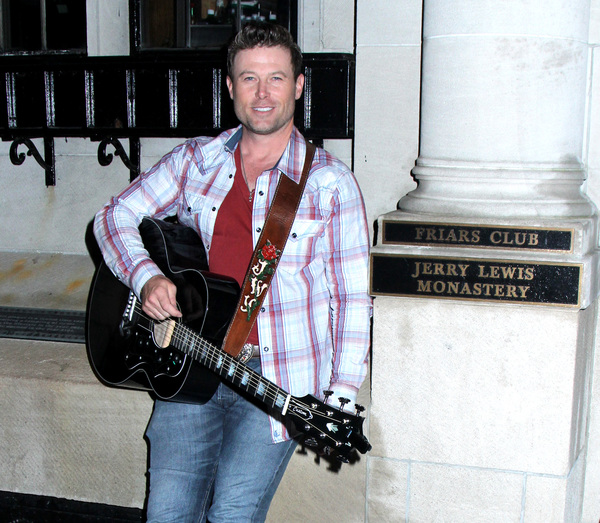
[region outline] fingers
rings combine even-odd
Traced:
[[[176,300],[176,286],[167,278],[161,275],[158,275],[151,278],[144,286],[141,293],[143,311],[152,318],[158,320],[163,320],[170,317],[181,317],[182,315],[177,307]]]

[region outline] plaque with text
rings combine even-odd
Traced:
[[[504,226],[489,226],[466,224],[451,224],[383,221],[383,244],[418,245],[481,248],[494,248],[545,251],[572,252],[574,232],[572,229],[534,228],[519,228]]]
[[[371,254],[370,293],[376,295],[444,298],[536,304],[551,304],[567,306],[578,306],[580,302],[581,277],[583,268],[581,264],[544,263],[507,260],[490,260],[381,254]]]

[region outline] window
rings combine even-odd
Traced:
[[[86,16],[85,1],[79,0],[0,0],[0,45],[3,52],[20,54],[25,53],[70,52],[86,53]]]
[[[297,0],[132,0],[137,3],[141,28],[139,41],[135,42],[135,47],[140,50],[177,48],[198,49],[221,49],[233,35],[249,20],[255,19],[275,21],[286,27],[296,36]]]

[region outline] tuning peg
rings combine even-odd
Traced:
[[[355,408],[357,415],[360,415],[364,410],[365,412],[365,407],[359,404],[355,404]]]
[[[348,398],[340,397],[339,396],[338,400],[340,404],[340,408],[343,410],[346,404],[347,404],[351,401]]]
[[[333,395],[335,393],[331,390],[324,390],[323,393],[326,399]]]

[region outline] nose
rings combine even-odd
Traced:
[[[268,87],[267,82],[261,80],[259,81],[258,81],[256,90],[256,94],[255,94],[258,99],[263,99],[267,97],[268,95]]]

